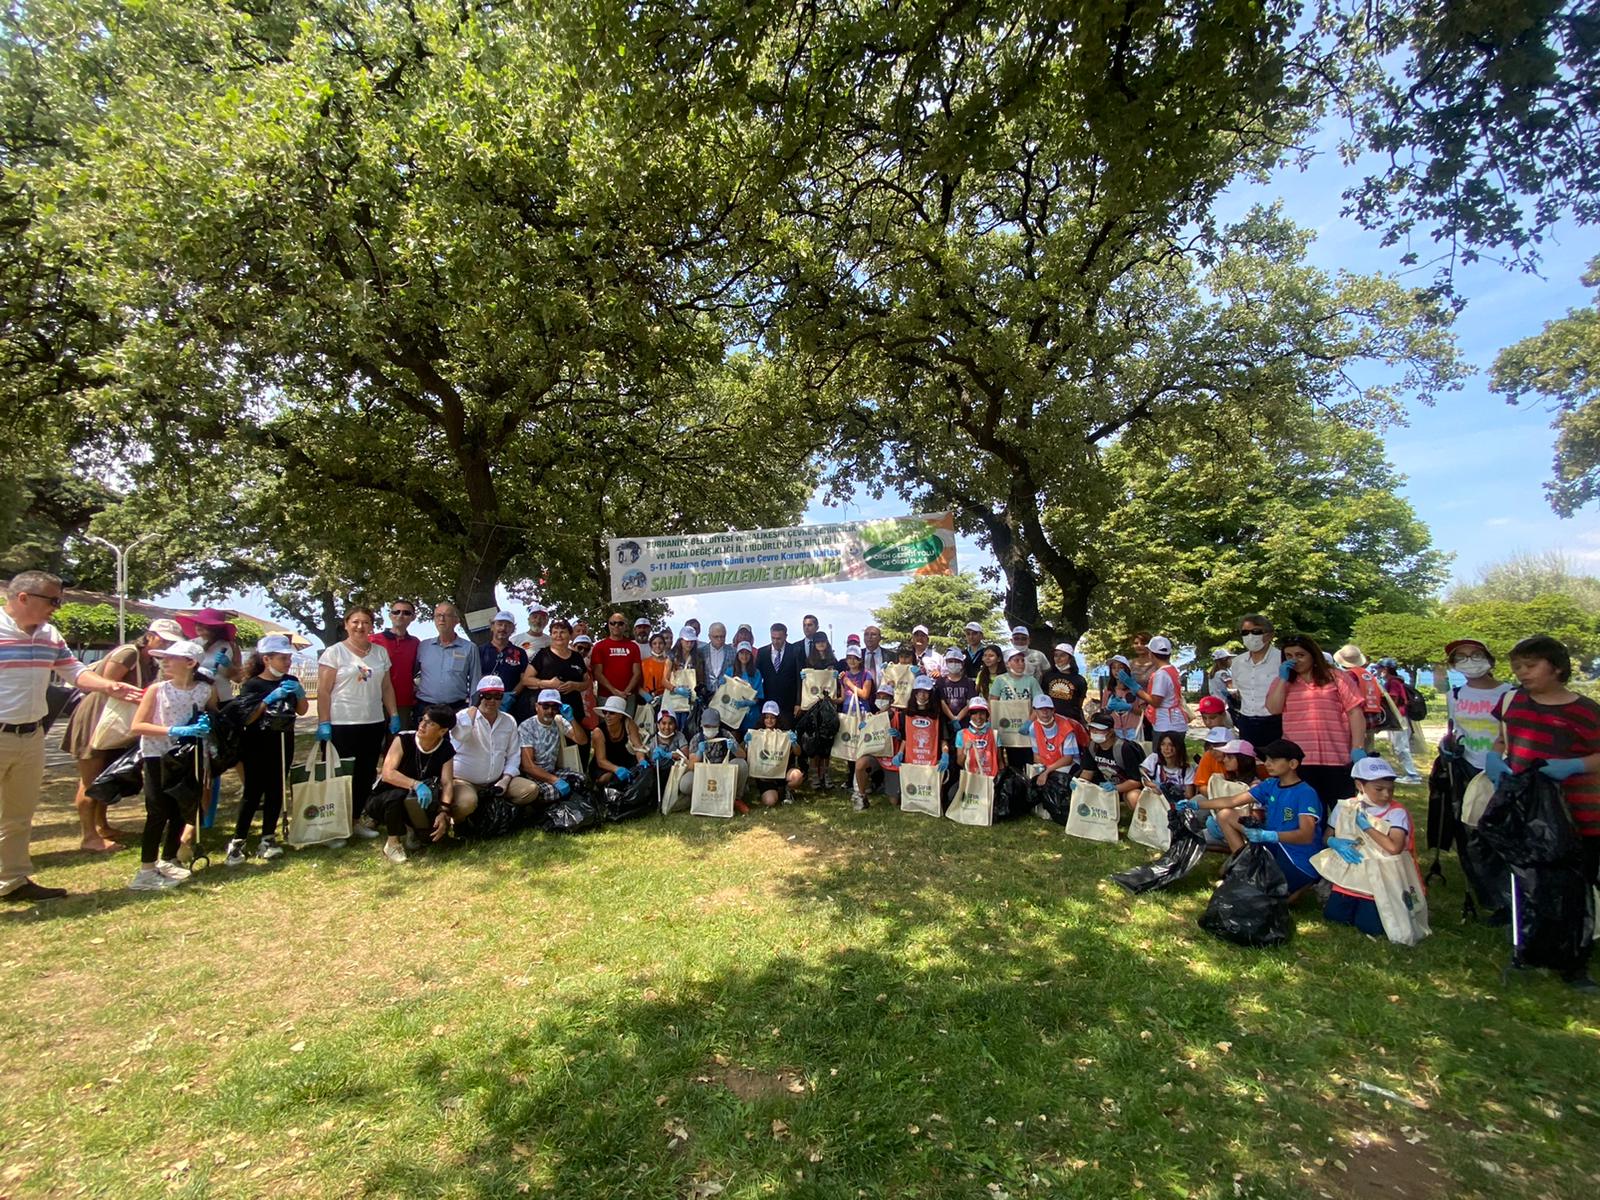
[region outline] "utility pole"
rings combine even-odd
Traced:
[[[114,555],[116,567],[116,590],[118,605],[118,628],[117,645],[125,644],[125,616],[127,581],[127,566],[132,550],[140,544],[156,536],[155,532],[150,532],[121,547],[106,539],[93,535],[85,534],[81,535],[84,539],[109,549]]]

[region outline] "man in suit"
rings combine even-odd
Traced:
[[[796,648],[800,651],[802,662],[810,659],[812,644],[820,629],[820,622],[814,614],[806,614],[802,619],[803,638]]]
[[[803,658],[799,647],[787,645],[787,627],[782,623],[774,623],[770,628],[771,643],[756,654],[756,665],[762,681],[764,699],[780,704],[780,725],[788,729],[798,714]]]

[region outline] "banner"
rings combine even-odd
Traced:
[[[800,583],[878,578],[899,575],[948,575],[956,573],[956,542],[952,515],[944,513],[766,530],[737,531],[683,536],[610,539],[611,600],[620,601],[703,592],[784,586]]]

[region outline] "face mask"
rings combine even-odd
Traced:
[[[1092,735],[1092,739],[1096,744],[1103,745],[1108,744],[1112,738],[1112,734],[1107,732],[1097,732]]]
[[[1453,660],[1451,666],[1469,679],[1477,678],[1490,673],[1493,668],[1492,664],[1485,656],[1474,656]]]
[[[1243,636],[1243,642],[1247,650],[1254,652],[1264,649],[1267,643],[1267,637],[1263,634],[1248,634]]]
[[[264,664],[262,674],[269,679],[276,679],[283,678],[285,673],[276,669],[269,665]]]

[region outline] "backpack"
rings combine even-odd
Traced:
[[[1407,681],[1401,680],[1406,693],[1405,714],[1409,720],[1420,720],[1428,716],[1428,707],[1426,701]]]
[[[1381,720],[1385,713],[1386,707],[1381,685],[1370,670],[1360,667],[1351,667],[1350,674],[1357,685],[1362,704],[1363,711],[1371,726],[1375,720]]]

